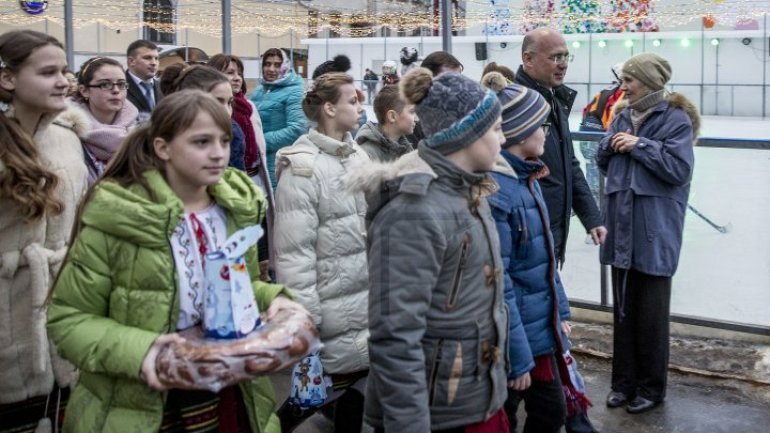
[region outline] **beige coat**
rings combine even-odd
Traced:
[[[61,387],[69,385],[74,376],[74,369],[53,354],[45,329],[46,320],[45,301],[50,287],[65,255],[78,204],[86,190],[87,173],[80,141],[76,133],[81,134],[87,130],[87,120],[82,112],[70,107],[66,112],[42,119],[34,138],[42,158],[59,179],[56,195],[64,204],[64,211],[58,215],[48,215],[32,223],[25,223],[20,217],[18,207],[4,196],[0,208],[0,404],[23,401],[30,398],[49,394],[53,388],[54,376]],[[12,106],[4,115],[9,118],[14,117]],[[0,161],[0,178],[7,167]]]
[[[354,193],[349,190],[343,180],[354,163],[367,156],[348,134],[344,142],[334,140],[311,129],[308,134],[301,136],[294,145],[281,149],[276,156],[276,174],[278,181],[276,196],[276,221],[274,237],[276,281],[289,287],[297,300],[310,311],[319,329],[324,348],[320,354],[325,373],[350,373],[367,369],[369,362],[367,345],[368,335],[368,280],[364,222],[366,207],[363,193]]]

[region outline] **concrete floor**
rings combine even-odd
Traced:
[[[641,415],[628,415],[623,408],[608,409],[603,401],[608,391],[611,366],[606,360],[576,355],[587,384],[588,394],[595,406],[589,410],[590,417],[596,428],[603,433],[692,433],[697,432],[720,433],[757,433],[770,431],[770,407],[767,401],[756,397],[756,393],[749,392],[754,385],[731,382],[675,373],[669,373],[668,394],[665,403],[652,411]],[[296,433],[333,433],[333,425],[321,415],[315,415],[297,429]],[[278,396],[284,396],[288,394],[289,375],[276,375],[274,382]],[[523,421],[524,413],[520,407],[519,419]],[[372,432],[367,427],[364,432]]]

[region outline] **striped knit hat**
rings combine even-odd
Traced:
[[[502,107],[502,128],[506,141],[502,148],[506,148],[520,143],[533,134],[546,120],[551,109],[544,98],[538,92],[523,86],[508,82],[503,75],[497,72],[491,72],[482,77],[482,84],[496,92]]]
[[[426,137],[425,144],[445,155],[453,153],[471,145],[488,131],[494,125],[501,113],[500,103],[494,94],[473,80],[458,73],[444,73],[434,78],[429,69],[419,68],[406,74],[400,81],[401,94],[408,103],[415,104],[415,111],[419,118]]]

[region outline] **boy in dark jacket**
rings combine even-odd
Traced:
[[[422,67],[402,77],[400,85],[407,103],[415,104],[427,136],[414,151],[390,164],[371,164],[355,171],[352,182],[369,195],[368,230],[370,369],[364,418],[379,432],[394,433],[463,432],[469,427],[507,432],[508,424],[503,407],[506,396],[507,344],[507,315],[503,298],[502,263],[499,252],[499,240],[486,198],[495,188],[494,181],[486,174],[494,165],[503,139],[500,128],[500,106],[495,95],[467,77],[450,72],[436,77]]]
[[[481,82],[496,91],[503,109],[503,132],[506,138],[501,156],[492,175],[501,188],[489,200],[500,238],[501,253],[504,265],[504,281],[506,302],[510,312],[519,311],[527,339],[519,342],[515,329],[511,329],[509,343],[511,362],[514,367],[509,375],[510,389],[505,408],[515,432],[517,406],[521,400],[525,400],[527,416],[523,432],[539,433],[560,432],[567,414],[586,409],[587,400],[571,385],[568,368],[562,355],[567,350],[569,327],[569,304],[557,272],[557,263],[547,210],[538,182],[539,178],[548,175],[548,169],[539,158],[543,153],[550,109],[544,98],[535,91],[516,84],[509,84],[501,74],[492,71]],[[517,385],[517,365],[531,367],[531,386],[525,390]],[[565,394],[570,398],[569,411]]]

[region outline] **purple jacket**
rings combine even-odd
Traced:
[[[629,109],[625,109],[616,116],[604,138],[600,141],[596,159],[598,168],[607,178],[605,193],[604,223],[608,230],[607,238],[601,249],[601,263],[624,269],[634,269],[650,275],[663,276],[673,276],[677,267],[682,241],[683,227],[694,164],[694,125],[698,124],[697,110],[683,95],[673,94],[657,105],[635,134],[641,140],[630,153],[615,153],[610,147],[611,138],[616,132],[633,130]]]

